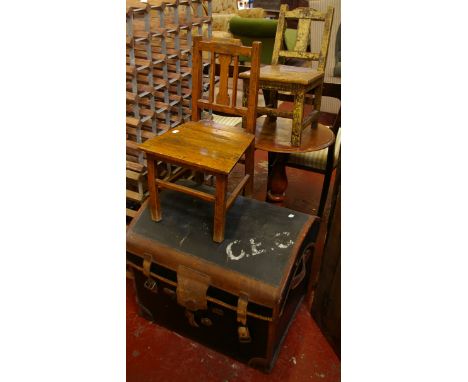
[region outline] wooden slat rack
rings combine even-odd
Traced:
[[[192,60],[191,56],[192,38],[194,34],[202,35],[204,27],[208,29],[208,36],[211,36],[211,0],[148,0],[144,2],[136,0],[126,0],[126,7],[126,127],[126,152],[127,224],[135,215],[136,211],[147,197],[146,162],[142,152],[137,149],[138,144],[190,120],[191,106],[191,74]],[[175,169],[164,163],[158,163],[160,177],[169,178]]]

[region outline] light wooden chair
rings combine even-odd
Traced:
[[[272,65],[261,66],[259,88],[270,92],[269,105],[258,108],[258,114],[265,114],[274,118],[279,117],[292,119],[291,146],[300,146],[302,129],[310,125],[317,126],[321,102],[321,96],[330,39],[334,8],[329,5],[327,12],[323,13],[310,8],[303,7],[288,11],[288,4],[283,4],[280,9],[272,61]],[[311,24],[314,21],[324,22],[324,28],[321,41],[321,47],[319,52],[307,52],[310,36]],[[297,19],[298,21],[296,41],[293,50],[284,49],[284,37],[288,19]],[[278,92],[292,94],[294,101],[294,109],[291,113],[278,110]],[[280,64],[280,59],[291,58],[313,61],[318,61],[317,69],[306,67],[300,67]],[[314,94],[313,100],[314,108],[310,115],[304,117],[304,104],[306,94],[312,90]],[[251,72],[243,72],[240,76],[244,81],[244,92],[248,94],[249,81],[251,77]]]
[[[159,188],[165,188],[175,190],[214,203],[214,224],[213,241],[222,242],[224,238],[226,213],[242,190],[247,197],[253,194],[254,161],[254,144],[261,42],[256,42],[250,47],[214,41],[203,41],[200,35],[193,39],[192,102],[192,120],[162,134],[146,141],[138,147],[146,153],[148,173],[149,203],[152,219],[159,222],[162,218],[159,196]],[[174,183],[183,173],[192,170],[215,176],[216,187],[214,195]],[[239,56],[250,56],[252,61],[251,78],[247,106],[237,105],[236,99],[239,71]],[[200,119],[202,109],[242,117],[244,121],[242,128],[226,126],[212,121]],[[228,176],[245,153],[245,175],[229,196],[227,191]],[[159,160],[177,165],[185,169],[167,180],[158,179],[156,162]],[[202,81],[203,71],[202,52],[211,52],[210,73],[210,84],[208,99],[204,99]],[[215,63],[219,63],[220,70],[218,86],[220,91],[215,95]],[[232,72],[233,92],[229,95],[228,82]]]

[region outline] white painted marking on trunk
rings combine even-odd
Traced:
[[[239,255],[238,256],[234,255],[233,251],[232,249],[233,245],[240,243],[240,240],[236,240],[232,242],[228,244],[228,245],[226,248],[226,252],[230,260],[236,260],[236,261],[241,259],[246,255],[245,251],[241,249],[241,251]]]

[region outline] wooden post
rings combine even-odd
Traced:
[[[202,55],[199,49],[199,43],[203,37],[194,35],[193,40],[192,68],[192,121],[199,121],[201,117],[201,111],[199,107],[197,102],[201,95],[202,83],[202,68],[201,70],[202,62]]]

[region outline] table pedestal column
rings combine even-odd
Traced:
[[[273,203],[283,204],[285,197],[285,192],[288,185],[288,181],[286,173],[286,163],[288,158],[288,154],[282,153],[278,153],[268,152],[268,172],[267,195],[267,201]]]

